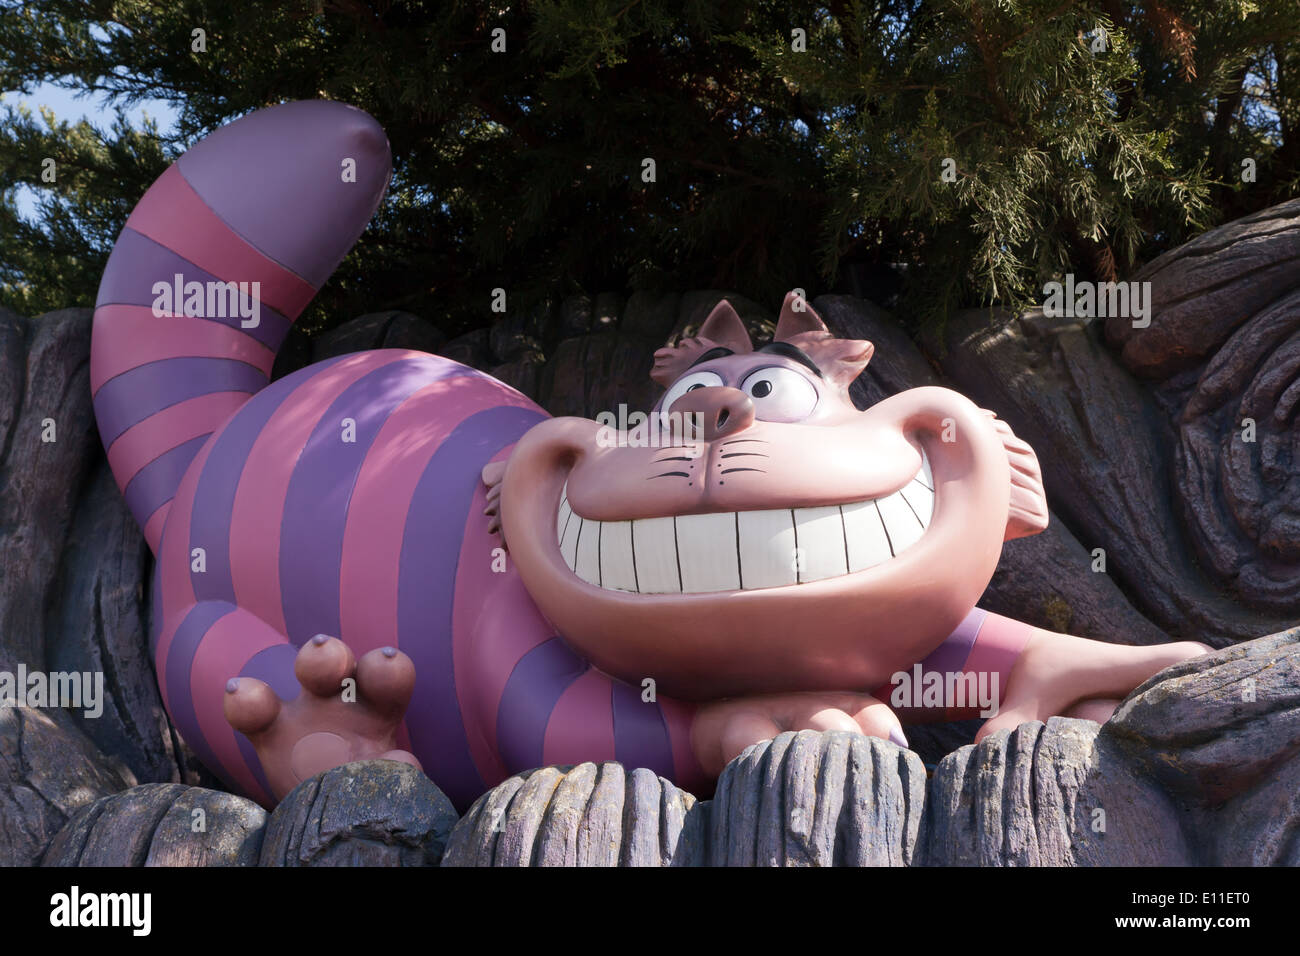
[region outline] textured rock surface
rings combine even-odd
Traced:
[[[62,711],[48,711],[0,706],[0,866],[25,866],[37,863],[47,844],[71,817],[96,799],[131,786],[136,782],[120,763],[104,756]]]
[[[1185,814],[1151,780],[1136,772],[1111,743],[1098,737],[1099,725],[1090,721],[1054,718],[1046,722],[1024,723],[1013,732],[1002,731],[951,754],[941,762],[929,786],[918,862],[924,865],[1035,866],[1098,866],[1188,865],[1195,861],[1182,833]]]
[[[1293,622],[1300,607],[1300,486],[1294,477],[1300,468],[1300,220],[1300,200],[1293,200],[1219,227],[1155,259],[1132,278],[1150,282],[1154,306],[1149,327],[1140,329],[1118,317],[1106,321],[1107,338],[1121,348],[1120,360],[1137,375],[1154,381],[1178,428],[1175,456],[1178,499],[1197,557],[1234,593],[1260,609],[1288,614]],[[1246,440],[1246,421],[1254,422],[1254,441]]]
[[[438,864],[457,816],[451,802],[427,777],[409,765],[390,761],[362,761],[341,766],[302,783],[276,807],[268,823],[259,861],[261,866],[430,866]]]
[[[601,764],[586,763],[570,768],[544,768],[510,778],[477,800],[453,831],[442,866],[689,866],[701,863],[703,821],[695,798],[645,768],[626,771],[620,764],[610,762]]]
[[[256,866],[267,820],[266,811],[247,799],[216,791],[173,784],[144,784],[95,801],[70,820],[51,842],[41,863],[45,866]]]
[[[828,866],[907,865],[911,864],[924,805],[925,768],[916,754],[885,741],[849,733],[804,731],[784,734],[748,749],[725,769],[708,809],[709,822],[707,862],[715,866]]]
[[[1091,551],[1105,549],[1106,572],[1136,607],[1169,635],[1221,645],[1283,628],[1296,620],[1300,605],[1291,612],[1270,615],[1232,600],[1220,592],[1222,582],[1207,576],[1194,559],[1173,498],[1172,427],[1160,406],[1100,343],[1100,329],[1072,319],[1050,319],[1035,311],[1018,316],[975,311],[960,313],[949,322],[942,367],[954,386],[1006,420],[1038,453],[1052,510],[1072,529],[1082,529],[1080,541],[1086,553],[1068,549],[1070,563],[1050,568],[1062,586],[1091,576]],[[1132,617],[1113,621],[1110,640],[1146,643],[1154,636]]]
[[[46,628],[46,659],[49,670],[103,674],[103,714],[89,719],[75,709],[72,714],[79,726],[103,751],[121,757],[138,780],[152,782],[202,782],[209,786],[213,780],[180,741],[165,714],[148,651],[148,604],[145,592],[151,559],[147,545],[126,506],[105,461],[98,465],[76,510],[63,552],[55,587],[56,594]]]

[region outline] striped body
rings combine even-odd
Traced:
[[[169,168],[135,208],[110,257],[96,303],[90,377],[95,411],[112,470],[157,559],[152,594],[151,648],[165,707],[187,742],[225,783],[270,805],[274,798],[253,745],[224,719],[223,692],[233,676],[258,677],[286,700],[301,692],[293,670],[297,649],[318,633],[339,637],[358,657],[373,649],[394,646],[413,659],[417,684],[397,738],[460,809],[508,775],[537,766],[608,760],[651,769],[691,790],[707,787],[690,745],[693,706],[664,699],[644,701],[641,689],[603,675],[574,653],[539,612],[489,527],[481,471],[547,415],[527,398],[491,377],[446,359],[417,352],[386,350],[335,357],[270,383],[273,358],[293,322],[355,241],[381,200],[391,170],[383,131],[365,113],[339,104],[301,101],[252,113],[209,136]],[[1025,637],[1023,625],[976,611],[925,663],[925,669],[996,668],[1004,680]],[[256,319],[203,305],[159,311],[159,288],[239,282],[258,290]]]

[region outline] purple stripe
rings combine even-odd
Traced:
[[[155,560],[150,578],[151,598],[150,603],[149,642],[150,660],[156,662],[156,653],[163,623],[161,571],[162,566],[161,562]],[[164,519],[164,530],[167,523]]]
[[[446,378],[473,373],[469,369],[433,355],[390,362],[361,377],[340,393],[320,418],[295,465],[286,492],[280,535],[279,564],[282,603],[288,640],[299,647],[317,633],[340,635],[340,570],[348,508],[357,477],[377,434],[394,410],[420,388]],[[342,422],[347,418],[355,421],[355,442],[343,442]]]
[[[190,465],[211,434],[210,432],[189,440],[167,451],[145,466],[132,477],[123,492],[126,503],[141,528],[158,507],[173,498],[180,483]]]
[[[320,288],[354,243],[378,206],[390,176],[389,146],[381,126],[360,109],[325,101],[301,101],[256,111],[215,131],[186,152],[175,164],[196,193],[232,230],[268,257]],[[341,176],[344,159],[355,160],[356,182],[345,182]],[[257,175],[249,175],[247,163],[257,159]]]
[[[975,607],[941,645],[929,654],[922,662],[922,673],[959,673],[963,670],[980,628],[988,612]]]
[[[161,280],[171,286],[177,272],[187,281],[214,282],[222,281],[216,276],[202,269],[161,244],[126,226],[119,236],[108,259],[98,292],[96,307],[111,304],[151,307],[155,300],[153,285]],[[291,325],[291,321],[262,302],[260,309],[260,321],[258,327],[242,328],[241,317],[200,317],[235,329],[246,334],[275,351],[282,343]]]
[[[238,360],[207,357],[177,357],[146,363],[122,373],[105,382],[95,394],[93,404],[103,444],[107,448],[125,431],[163,409],[192,398],[215,392],[256,392],[267,385],[267,378],[259,369]]]
[[[533,648],[517,662],[508,680],[498,707],[496,734],[499,753],[510,774],[542,766],[545,734],[551,714],[565,690],[590,667],[587,663],[575,655],[558,636]]]
[[[399,647],[412,658],[421,687],[408,708],[407,723],[414,751],[426,772],[458,807],[465,808],[485,789],[469,751],[455,683],[452,624],[456,573],[470,504],[481,481],[481,469],[499,450],[516,441],[526,430],[547,417],[544,412],[515,407],[497,407],[471,415],[449,434],[431,458],[415,489],[406,517],[400,559],[398,601]],[[488,379],[494,389],[502,387]]]
[[[282,700],[289,701],[297,698],[302,690],[294,670],[298,651],[293,645],[285,643],[271,646],[259,652],[251,658],[240,672],[240,676],[258,679],[269,685]]]
[[[206,574],[192,576],[196,598],[236,601],[230,562],[230,527],[236,494],[248,456],[267,423],[293,391],[319,373],[342,361],[345,356],[339,356],[316,364],[278,380],[259,392],[241,407],[219,432],[198,481],[191,520],[190,547],[204,547],[206,554]]]
[[[178,627],[170,646],[165,677],[168,694],[170,716],[184,739],[194,750],[202,763],[216,774],[222,766],[201,731],[191,694],[191,675],[194,658],[204,637],[218,620],[238,609],[231,603],[210,601],[195,604]]]
[[[614,679],[611,683],[611,692],[616,760],[629,770],[641,767],[647,768],[670,780],[674,771],[671,742],[666,724],[658,704],[643,701],[640,689]]]

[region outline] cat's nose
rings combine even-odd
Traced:
[[[702,435],[704,441],[711,441],[743,431],[754,423],[755,409],[752,401],[746,393],[738,389],[724,386],[709,386],[691,390],[674,402],[668,412],[701,417],[694,420],[693,433]]]

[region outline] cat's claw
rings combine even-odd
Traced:
[[[391,759],[421,767],[413,755],[396,747],[396,733],[414,688],[415,668],[409,657],[392,647],[371,650],[358,661],[342,640],[318,634],[299,649],[294,672],[303,690],[294,700],[281,700],[271,687],[254,677],[236,677],[227,682],[223,708],[228,723],[252,742],[277,801],[302,781],[346,762],[368,759]]]

